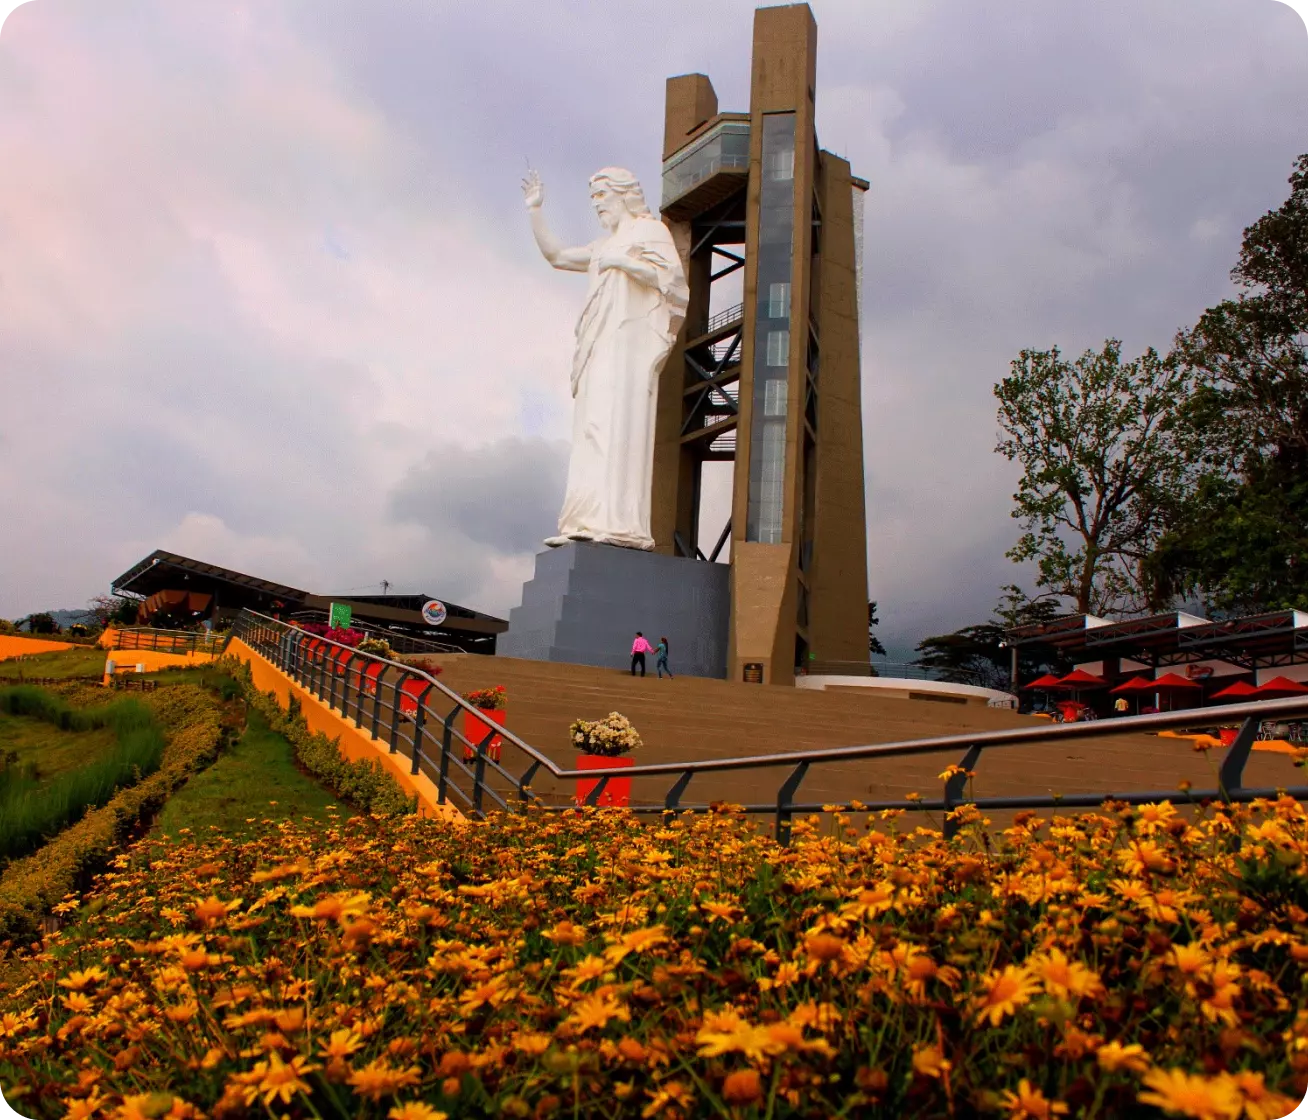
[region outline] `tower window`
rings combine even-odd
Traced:
[[[774,330],[767,333],[767,363],[769,367],[783,367],[788,365],[790,342],[790,330]]]
[[[789,318],[791,303],[791,285],[788,281],[781,283],[772,283],[769,287],[769,307],[768,314],[769,318]]]

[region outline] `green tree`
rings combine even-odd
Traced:
[[[1178,423],[1179,404],[1188,394],[1191,375],[1187,367],[1150,349],[1132,361],[1122,361],[1120,341],[1109,339],[1100,352],[1088,351],[1074,361],[1065,360],[1057,348],[1047,351],[1024,350],[1011,365],[1011,374],[994,388],[1002,433],[995,449],[1023,468],[1011,515],[1022,523],[1023,534],[1007,555],[1017,563],[1036,562],[1038,586],[1050,595],[1070,598],[1077,611],[1091,613],[1134,612],[1147,601],[1143,567],[1164,527],[1163,514],[1189,480],[1187,430]]]
[[[1153,597],[1158,604],[1198,596],[1213,613],[1241,613],[1308,605],[1308,154],[1297,159],[1288,200],[1245,229],[1240,257],[1231,274],[1239,293],[1205,312],[1194,328],[1177,336],[1173,355],[1193,376],[1196,390],[1183,411],[1184,421],[1192,433],[1200,475],[1190,495],[1170,510],[1169,527],[1149,563]]]
[[[120,596],[98,595],[87,601],[88,612],[94,624],[102,629],[111,625],[129,625],[135,624],[139,603],[135,600]]]
[[[875,655],[886,656],[886,651],[883,645],[875,634],[873,629],[880,623],[877,614],[877,601],[868,601],[868,625],[869,653]]]
[[[1060,614],[1057,602],[1050,596],[1028,597],[1015,585],[1007,585],[989,621],[964,627],[951,633],[925,638],[916,648],[920,656],[913,664],[935,672],[938,679],[955,683],[973,684],[1005,691],[1011,688],[1011,649],[1005,645],[1005,632],[1015,627],[1050,620]],[[1019,647],[1019,679],[1029,680],[1047,672],[1066,673],[1072,666],[1055,652],[1034,647]]]
[[[29,632],[33,634],[54,634],[59,632],[59,626],[51,613],[47,612],[37,612],[20,621],[19,625],[25,624]]]

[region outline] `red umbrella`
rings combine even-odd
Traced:
[[[1283,676],[1279,676],[1259,686],[1256,690],[1257,699],[1266,699],[1291,696],[1308,695],[1308,685],[1291,680]]]
[[[1022,687],[1027,690],[1036,689],[1047,689],[1059,686],[1059,679],[1051,674],[1044,674]]]
[[[1079,690],[1090,688],[1108,687],[1108,683],[1104,678],[1093,675],[1078,669],[1059,679],[1056,683],[1057,687]]]
[[[1255,694],[1257,689],[1242,679],[1211,695],[1210,699],[1226,699],[1231,700],[1247,698]]]
[[[1182,677],[1177,674],[1170,672],[1149,682],[1151,687],[1155,691],[1184,690],[1201,689],[1199,682]]]
[[[1122,694],[1134,692],[1150,692],[1155,691],[1155,684],[1153,680],[1145,677],[1137,677],[1129,679],[1111,690],[1112,694]]]

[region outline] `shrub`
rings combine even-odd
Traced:
[[[616,712],[611,712],[607,717],[595,721],[577,720],[569,728],[570,739],[582,754],[609,756],[620,756],[638,748],[643,744],[634,727],[626,717]]]
[[[340,752],[339,741],[309,729],[295,697],[291,696],[288,709],[282,709],[274,693],[262,693],[254,686],[249,666],[233,658],[220,662],[240,684],[246,701],[263,715],[272,729],[291,743],[297,760],[307,772],[329,789],[343,802],[363,812],[383,816],[394,816],[416,812],[417,799],[408,795],[380,761],[371,759],[349,760]]]
[[[394,652],[388,642],[379,638],[367,637],[357,645],[358,652],[389,660],[394,659]]]

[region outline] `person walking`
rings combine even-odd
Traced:
[[[653,648],[647,640],[643,637],[643,633],[638,631],[632,647],[631,675],[636,675],[636,669],[639,665],[641,677],[646,676],[646,665],[645,654],[654,652]]]
[[[661,637],[656,650],[656,666],[659,679],[661,679],[665,670],[670,680],[675,678],[671,673],[668,664],[669,643],[667,637]]]

